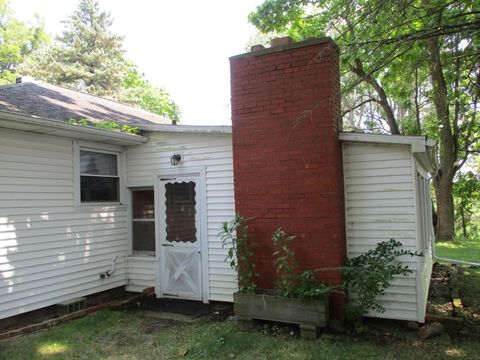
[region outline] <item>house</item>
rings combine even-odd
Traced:
[[[411,277],[399,277],[381,300],[387,312],[375,316],[423,322],[431,267],[431,247],[432,237],[428,172],[433,170],[431,151],[434,144],[426,138],[346,133],[339,131],[339,86],[338,51],[331,39],[315,39],[256,51],[231,58],[232,88],[232,126],[190,126],[172,125],[159,116],[119,103],[44,83],[26,82],[0,87],[0,318],[6,318],[56,304],[66,300],[119,287],[135,292],[154,286],[157,297],[170,297],[204,301],[230,301],[237,287],[235,274],[225,260],[227,254],[218,236],[222,222],[233,218],[235,211],[253,218],[252,225],[258,245],[255,258],[261,275],[260,286],[271,286],[275,277],[271,262],[271,233],[279,226],[299,238],[294,246],[300,261],[310,268],[340,266],[346,257],[363,253],[380,241],[396,238],[410,249],[424,251],[425,257],[404,260],[414,271]],[[141,127],[141,135],[130,134],[71,123],[84,117],[94,122],[109,121]],[[321,275],[324,281],[336,285],[342,280],[338,271],[327,271]],[[341,298],[333,298],[333,312],[341,317]]]

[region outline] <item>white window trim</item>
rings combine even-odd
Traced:
[[[74,204],[76,208],[109,206],[124,205],[126,199],[124,186],[125,182],[125,174],[126,168],[125,164],[126,160],[125,152],[122,147],[113,145],[96,143],[92,142],[75,140],[74,143]],[[119,201],[113,202],[81,202],[81,189],[80,178],[81,174],[80,169],[80,150],[90,151],[117,155],[117,166],[119,182]]]
[[[128,220],[129,224],[128,233],[130,252],[132,257],[141,257],[156,258],[156,249],[157,245],[156,236],[156,215],[157,209],[154,204],[155,217],[151,219],[137,219],[133,217],[133,191],[152,190],[154,194],[154,203],[155,205],[155,199],[156,193],[153,184],[150,186],[130,187],[128,188],[130,201],[129,202],[129,212]],[[133,222],[136,221],[153,222],[155,225],[155,251],[135,251],[133,247],[134,238],[133,237]]]

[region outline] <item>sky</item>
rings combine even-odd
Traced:
[[[247,42],[256,31],[246,18],[263,0],[168,0],[99,0],[101,9],[110,12],[114,21],[112,28],[113,32],[124,37],[124,46],[127,57],[135,63],[153,85],[165,88],[180,107],[182,112],[181,123],[191,125],[231,125],[229,57],[245,52]],[[51,34],[60,34],[63,28],[61,21],[66,19],[76,8],[77,0],[10,0],[10,6],[16,18],[28,22],[33,21],[35,11],[44,19],[46,30]]]

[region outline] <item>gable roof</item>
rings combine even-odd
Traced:
[[[81,119],[86,118],[91,121],[112,121],[121,124],[142,125],[171,124],[171,120],[135,107],[85,93],[42,82],[26,82],[0,86],[0,111],[5,111],[54,120],[68,123],[69,119]]]

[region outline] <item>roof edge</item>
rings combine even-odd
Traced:
[[[214,134],[231,134],[232,130],[231,126],[227,125],[212,126],[208,125],[162,125],[139,125],[139,128],[142,130],[154,132],[180,133],[191,133]]]
[[[436,142],[431,139],[429,139],[425,136],[413,136],[399,135],[377,134],[358,133],[348,132],[339,132],[339,140],[344,141],[362,142],[379,143],[386,143],[402,145],[408,145],[415,146],[415,148],[413,152],[422,151],[422,147],[428,146],[429,147],[435,146]],[[419,146],[418,150],[416,146]]]
[[[140,135],[130,134],[92,127],[69,124],[62,121],[29,115],[21,114],[8,111],[0,110],[0,123],[0,127],[5,127],[16,130],[22,130],[35,132],[44,134],[76,138],[95,137],[99,142],[103,139],[113,141],[114,143],[128,145],[136,145],[148,142],[148,138]],[[39,131],[44,128],[53,130],[51,131]],[[5,121],[10,122],[9,126],[5,126]]]
[[[365,143],[386,144],[410,146],[411,151],[413,155],[428,171],[433,172],[437,170],[437,165],[434,154],[436,145],[436,141],[423,136],[388,135],[380,134],[352,133],[340,132],[339,133],[338,137],[340,141]]]

